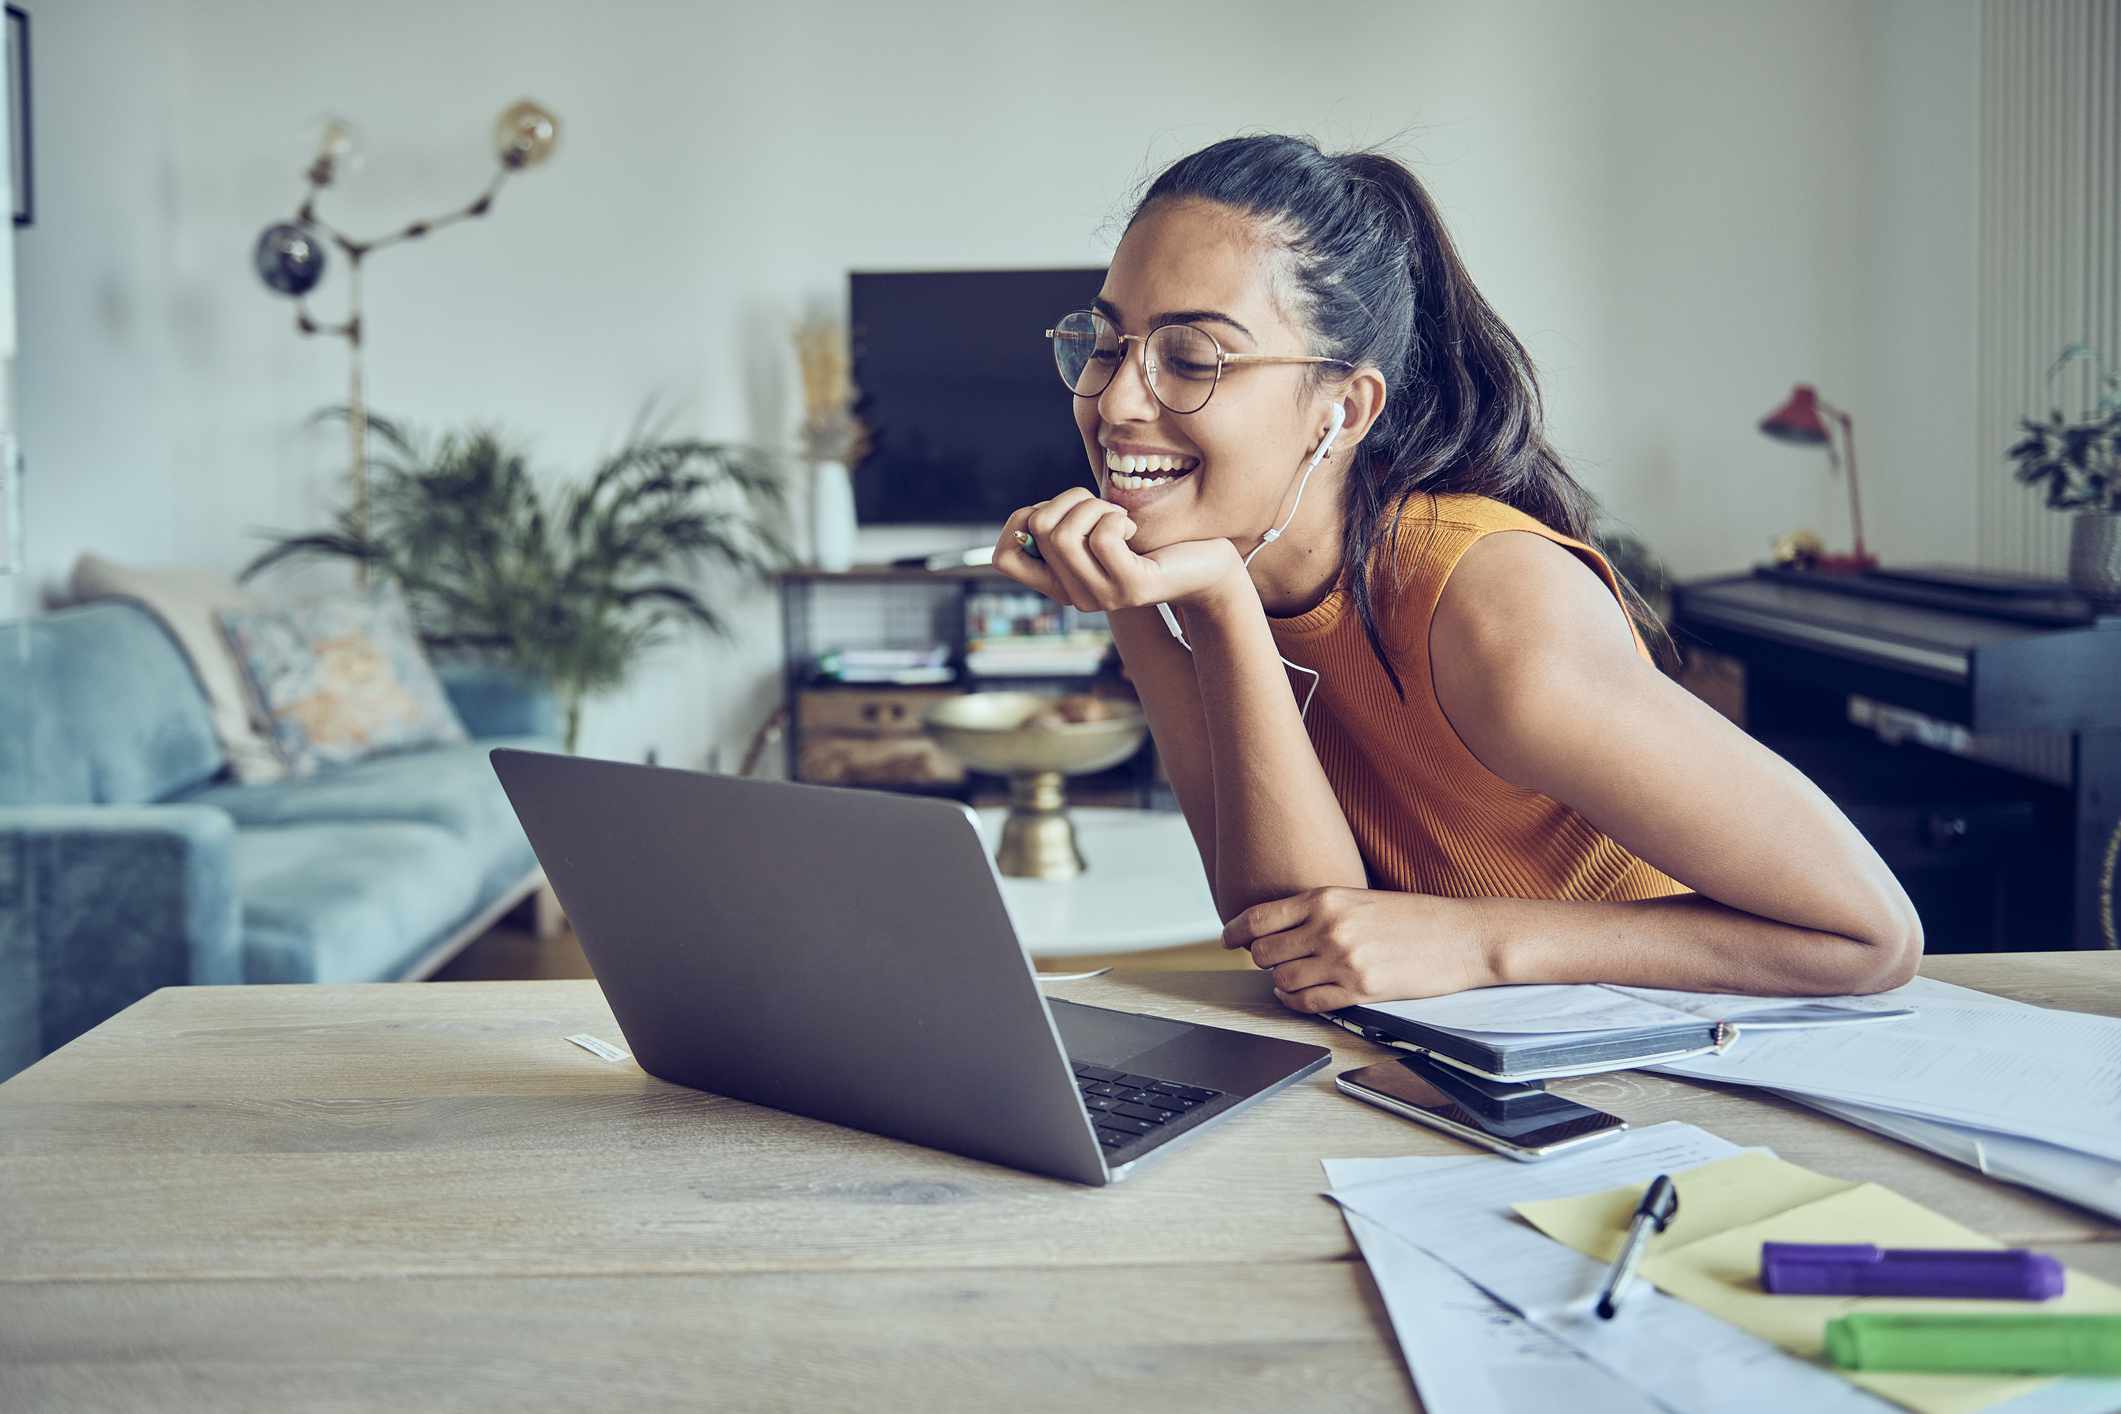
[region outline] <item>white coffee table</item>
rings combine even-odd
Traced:
[[[1088,870],[1071,880],[1044,880],[1001,877],[1004,900],[1024,947],[1034,957],[1130,953],[1218,939],[1222,928],[1197,850],[1183,816],[1175,811],[1075,806],[1071,811]],[[990,856],[998,843],[1006,810],[996,806],[977,811]]]

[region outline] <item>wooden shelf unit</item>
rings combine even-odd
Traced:
[[[918,737],[917,700],[978,692],[1053,688],[1131,698],[1134,691],[1112,657],[1098,674],[975,675],[964,672],[966,599],[974,590],[1017,587],[1017,582],[987,566],[931,570],[867,564],[837,572],[804,568],[784,571],[775,576],[781,599],[784,642],[785,767],[788,780],[809,780],[800,767],[806,730],[819,731],[819,716],[850,731],[872,731],[880,739]],[[817,641],[816,589],[836,585],[867,585],[886,595],[904,590],[947,591],[951,681],[930,684],[850,683],[813,677],[812,666],[820,653],[834,647],[866,646]],[[1150,740],[1136,756],[1110,770],[1069,780],[1069,799],[1079,805],[1175,806]],[[1006,800],[1004,779],[968,771],[961,783],[827,782],[946,796],[977,806]],[[850,710],[828,700],[840,696],[860,704]]]

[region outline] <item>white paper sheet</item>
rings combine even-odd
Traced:
[[[2116,1219],[2121,1219],[2121,1163],[2031,1139],[1791,1092],[1789,1097],[1847,1121],[1977,1169],[1989,1176],[2043,1192]]]
[[[1346,1218],[1385,1304],[1423,1405],[1428,1414],[1492,1414],[1499,1410],[1568,1409],[1573,1414],[1658,1414],[1662,1407],[1631,1385],[1493,1299],[1452,1268],[1359,1214],[1347,1211]],[[1358,1182],[1369,1165],[1392,1160],[1326,1161],[1332,1182]]]
[[[1432,998],[1366,1004],[1366,1008],[1420,1023],[1463,1031],[1520,1034],[1576,1033],[1640,1029],[1685,1023],[1696,1018],[1653,1001],[1630,997],[1598,985],[1534,985],[1480,988]]]
[[[1744,1038],[1730,1052],[1655,1067],[1667,1073],[1734,1084],[1753,1085],[2014,1135],[2121,1162],[2121,1019],[2035,1007],[1925,978],[1898,989],[1915,1003],[1918,1015],[1886,1027],[1833,1027],[1796,1033],[1764,1032]]]
[[[1638,1182],[1738,1153],[1737,1147],[1687,1124],[1665,1123],[1572,1157],[1527,1165],[1495,1157],[1326,1160],[1327,1174],[1383,1294],[1424,1402],[1444,1414],[1466,1409],[1563,1408],[1604,1413],[1623,1387],[1673,1413],[1803,1409],[1806,1414],[1877,1414],[1897,1407],[1645,1284],[1631,1288],[1617,1320],[1602,1322],[1588,1309],[1606,1269],[1517,1220],[1508,1205],[1529,1198],[1567,1196]],[[2114,1414],[2121,1381],[2057,1380],[1986,1414]],[[1587,1362],[1573,1379],[1556,1346],[1531,1343],[1524,1331],[1543,1333]],[[1483,1364],[1503,1369],[1509,1395],[1498,1397],[1479,1383]],[[1490,1311],[1458,1299],[1470,1290],[1494,1302]],[[1461,1285],[1449,1286],[1437,1276],[1438,1262]]]
[[[1845,1014],[1849,1020],[1902,1010],[1909,1005],[1898,991],[1867,996],[1780,998],[1625,987],[1603,984],[1538,984],[1474,989],[1435,998],[1367,1004],[1368,1008],[1415,1022],[1469,1032],[1520,1035],[1581,1034],[1649,1029],[1702,1021],[1739,1021],[1770,1018],[1777,1012],[1797,1010],[1819,1025]]]
[[[1761,1414],[1879,1414],[1894,1406],[1737,1328],[1640,1283],[1631,1289],[1616,1320],[1600,1321],[1590,1308],[1605,1271],[1601,1265],[1540,1234],[1509,1211],[1512,1202],[1598,1191],[1737,1154],[1737,1147],[1691,1126],[1667,1122],[1574,1156],[1525,1165],[1494,1157],[1394,1160],[1387,1176],[1333,1190],[1342,1206],[1438,1258],[1515,1311],[1673,1411],[1757,1411]]]
[[[1707,1020],[1760,1023],[1783,1014],[1804,1015],[1822,1011],[1828,1014],[1875,1014],[1904,1012],[1917,1005],[1904,988],[1876,994],[1781,998],[1739,994],[1695,992],[1604,984],[1605,989]]]

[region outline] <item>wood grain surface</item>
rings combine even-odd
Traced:
[[[1089,1190],[671,1086],[567,1043],[574,1031],[622,1041],[593,982],[164,989],[0,1086],[0,1408],[625,1407],[1076,1407],[1085,1395],[1182,1408],[1307,1408],[1327,1388],[1341,1407],[1409,1407],[1413,1397],[1373,1289],[1323,1188],[1320,1158],[1468,1151],[1333,1091],[1331,1073],[1381,1054],[1333,1027],[1283,1011],[1250,972],[1124,973],[1050,987],[1056,996],[1326,1043],[1338,1063],[1114,1188]],[[1639,1125],[1679,1118],[1831,1174],[1879,1181],[1999,1239],[2053,1245],[2074,1265],[2121,1281],[2121,1233],[2108,1221],[1774,1099],[1628,1073],[1556,1084]],[[2121,1015],[2121,955],[2043,954],[1931,960],[1927,974],[2048,1005]]]
[[[1046,1411],[1203,1409],[1220,1411],[1403,1410],[1420,1408],[1366,1266],[1352,1261],[1249,1267],[1218,1263],[1102,1268],[995,1268],[833,1273],[780,1272],[679,1276],[42,1283],[0,1287],[0,1409],[166,1411],[597,1409]],[[2121,1243],[2049,1247],[2074,1270],[2121,1283]]]

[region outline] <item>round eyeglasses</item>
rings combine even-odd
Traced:
[[[1124,361],[1127,343],[1140,343],[1148,385],[1159,402],[1174,414],[1198,412],[1212,396],[1226,366],[1236,364],[1334,364],[1351,367],[1345,360],[1319,356],[1289,356],[1226,352],[1212,335],[1197,326],[1183,323],[1163,324],[1144,335],[1124,335],[1106,317],[1091,310],[1068,314],[1044,333],[1052,343],[1060,378],[1077,398],[1101,396]]]

